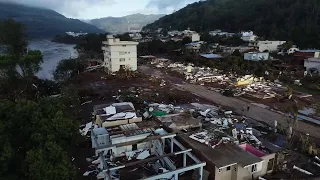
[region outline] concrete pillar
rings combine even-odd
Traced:
[[[173,138],[170,138],[171,146],[171,153],[173,153],[173,145],[174,141],[173,143]]]
[[[289,127],[288,132],[288,138],[291,138],[292,136],[293,131],[292,127]]]
[[[199,180],[202,180],[203,173],[203,169],[202,165],[199,169]]]
[[[187,166],[186,165],[186,153],[183,153],[183,167]]]

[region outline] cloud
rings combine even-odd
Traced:
[[[51,9],[56,11],[68,17],[81,17],[81,13],[83,13],[89,11],[93,9],[104,7],[106,8],[112,6],[116,4],[115,0],[0,0],[0,2],[8,2],[31,6],[34,7],[39,7]]]
[[[150,0],[147,6],[148,8],[153,7],[155,7],[159,9],[159,10],[174,9],[182,8],[184,6],[190,3],[196,2],[200,0]]]
[[[175,10],[179,9],[183,7],[189,3],[195,2],[200,0],[0,0],[0,2],[8,2],[21,4],[30,6],[35,7],[40,7],[54,10],[61,14],[67,17],[73,18],[84,19],[91,19],[112,16],[118,17],[128,15],[133,13],[160,14],[166,14],[171,13]]]

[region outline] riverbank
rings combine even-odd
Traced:
[[[37,74],[38,77],[42,79],[50,79],[50,81],[53,77],[52,73],[56,68],[59,62],[64,59],[75,58],[79,57],[78,56],[78,51],[74,48],[76,44],[67,44],[52,42],[48,39],[37,39],[35,40],[31,40],[30,39],[28,48],[31,50],[40,50],[43,56],[43,62],[41,65],[41,69]]]

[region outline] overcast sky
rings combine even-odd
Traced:
[[[110,16],[114,16],[118,17],[135,13],[152,14],[158,14],[162,13],[167,14],[171,13],[175,10],[177,10],[187,5],[187,4],[195,2],[200,0],[0,0],[1,1],[5,1],[14,2],[27,5],[34,6],[49,8],[54,10],[68,17],[82,19],[90,19]]]

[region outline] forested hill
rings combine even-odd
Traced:
[[[98,28],[93,25],[85,23],[79,20],[75,19],[66,18],[66,17],[52,10],[39,8],[30,7],[21,5],[8,3],[0,2],[0,21],[10,18],[22,23],[26,26],[26,32],[29,37],[52,37],[55,35],[64,33],[69,31],[78,32],[99,33],[104,32]]]
[[[174,29],[181,30],[188,28],[201,32],[217,29],[221,29],[236,32],[242,30],[251,30],[260,36],[270,40],[274,39],[285,40],[291,40],[303,48],[320,48],[320,0],[208,0],[191,4],[184,8],[170,15],[164,16],[157,21],[144,27],[144,29],[151,29],[162,28],[176,30]]]
[[[123,33],[128,32],[129,29],[134,30],[139,30],[144,26],[155,21],[164,16],[163,14],[152,14],[148,15],[140,14],[132,14],[127,16],[119,17],[110,17],[95,19],[90,20],[90,23],[100,28],[109,32],[116,33]]]

